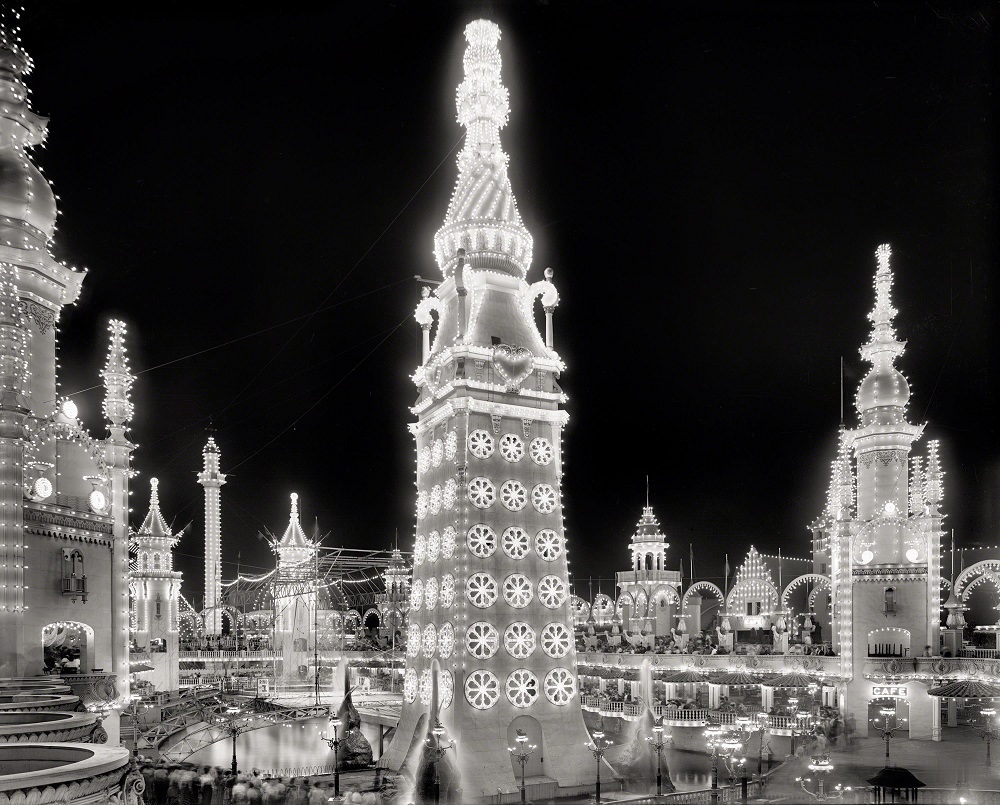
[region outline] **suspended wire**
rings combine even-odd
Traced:
[[[396,332],[410,319],[409,311],[376,345],[349,370],[337,380],[334,384],[288,425],[251,454],[236,464],[229,468],[228,472],[232,472],[256,456],[290,430],[309,413],[322,402],[348,378]]]
[[[230,403],[221,409],[218,413],[223,413],[233,406],[247,390],[253,386],[263,373],[306,327],[309,322],[323,307],[344,283],[370,254],[408,208],[427,184],[436,174],[454,152],[464,137],[463,133],[396,214],[348,270],[327,294],[312,313],[306,316],[297,330],[260,367],[252,379],[246,383],[234,397]]]

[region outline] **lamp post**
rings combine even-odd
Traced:
[[[657,796],[662,796],[662,753],[665,745],[664,736],[664,728],[662,724],[662,717],[660,717],[652,728],[654,735],[646,738],[656,752],[657,756],[657,773],[656,777],[657,787]]]
[[[808,769],[817,775],[817,791],[812,791],[805,785],[813,781],[811,777],[804,778],[800,777],[794,779],[799,783],[802,790],[814,799],[818,801],[836,800],[842,798],[846,793],[852,791],[851,787],[847,787],[837,784],[834,789],[834,793],[828,794],[825,790],[825,783],[824,776],[835,768],[827,755],[813,757]]]
[[[704,733],[706,737],[708,746],[712,749],[711,760],[711,801],[713,805],[719,802],[718,769],[718,761],[720,757],[727,759],[731,753],[742,745],[740,740],[732,733],[727,731],[717,724],[706,729]]]
[[[446,745],[442,746],[441,739],[445,733],[445,729],[439,720],[436,720],[434,726],[431,731],[433,737],[425,739],[425,744],[431,752],[434,771],[434,799],[435,805],[440,801],[440,786],[439,763],[447,751],[455,747],[456,743],[452,740]]]
[[[217,699],[214,706],[207,707],[202,710],[202,719],[207,723],[216,727],[231,738],[232,744],[232,757],[231,766],[233,777],[237,775],[238,768],[237,753],[237,737],[248,729],[246,719],[240,707],[233,705],[228,705]]]
[[[767,730],[769,718],[767,713],[762,712],[757,714],[760,731],[760,741],[758,757],[758,766],[757,770],[758,776],[761,782],[761,787],[765,783],[762,775],[763,757],[765,745],[765,733]],[[766,742],[767,747],[770,751],[770,743]]]
[[[327,723],[333,730],[333,737],[329,738],[329,733],[325,733],[319,737],[334,753],[334,796],[339,797],[339,729],[342,725],[342,722],[338,715],[332,712]]]
[[[599,805],[601,798],[601,781],[600,776],[601,762],[607,749],[613,743],[605,738],[605,734],[602,730],[598,730],[592,733],[592,740],[585,745],[592,753],[597,763],[596,789],[595,787],[596,803]]]
[[[803,711],[795,712],[796,723],[792,725],[791,736],[791,755],[794,757],[796,753],[796,738],[807,737],[810,733],[809,725],[812,717],[810,713]]]
[[[885,765],[888,766],[890,761],[890,742],[894,736],[895,731],[900,729],[900,720],[896,716],[894,708],[883,708],[879,710],[882,717],[882,726],[878,726],[879,719],[872,719],[873,728],[878,732],[885,743]]]
[[[133,739],[133,757],[138,757],[138,749],[139,715],[149,709],[149,705],[144,703],[141,696],[137,694],[132,694],[129,698],[129,704],[122,710],[122,714],[129,716],[132,725]]]
[[[522,803],[526,802],[525,768],[528,758],[538,746],[532,744],[528,744],[528,737],[523,730],[518,729],[516,737],[516,746],[507,748],[512,756],[519,762],[521,769],[521,777],[520,790]]]
[[[994,725],[993,720],[996,714],[996,709],[992,707],[980,709],[980,714],[984,719],[984,723],[976,728],[981,737],[986,743],[986,765],[991,767],[991,745],[992,741],[1000,737],[1000,731]]]

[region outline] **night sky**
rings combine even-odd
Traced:
[[[502,136],[521,213],[536,242],[531,281],[551,265],[562,300],[555,317],[556,346],[566,361],[565,512],[576,581],[629,567],[627,545],[647,492],[670,542],[671,567],[695,545],[697,577],[719,577],[726,549],[734,566],[749,546],[803,556],[809,551],[807,524],[822,510],[840,415],[840,359],[844,356],[848,425],[856,386],[867,370],[857,350],[868,337],[876,245],[892,243],[898,335],[909,343],[899,365],[911,382],[910,418],[942,441],[948,523],[962,545],[1000,543],[1000,441],[997,430],[996,281],[997,184],[993,145],[994,4],[864,2],[717,4],[697,2],[331,3],[323,11],[206,11],[202,3],[150,9],[50,1],[29,4],[21,36],[37,67],[29,79],[35,111],[51,116],[49,144],[34,153],[61,198],[55,256],[90,270],[79,306],[66,309],[61,322],[62,392],[73,393],[85,424],[102,435],[98,381],[110,315],[129,322],[136,402],[134,523],[146,513],[149,476],[159,476],[163,514],[178,527],[195,522],[177,550],[189,600],[201,601],[202,489],[194,483],[210,421],[223,454],[223,573],[231,578],[238,549],[245,571],[273,566],[259,531],[285,529],[290,491],[299,492],[307,531],[316,519],[329,544],[379,548],[413,545],[414,452],[407,426],[416,390],[409,378],[419,358],[415,275],[441,277],[430,251],[453,187],[461,135],[454,109],[467,21],[486,15],[501,25],[504,82],[511,92],[511,121]]]

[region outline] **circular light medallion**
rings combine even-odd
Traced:
[[[95,489],[90,494],[88,500],[90,507],[94,512],[103,514],[107,508],[107,499],[105,495],[101,490]]]
[[[43,500],[49,497],[53,491],[52,483],[47,477],[40,477],[33,483],[33,494],[36,499]]]

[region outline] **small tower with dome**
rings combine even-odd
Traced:
[[[149,651],[153,671],[148,679],[158,691],[176,691],[179,686],[178,670],[179,630],[179,604],[182,573],[174,569],[172,550],[176,547],[183,532],[174,533],[161,514],[157,478],[150,478],[150,507],[139,529],[132,534],[131,545],[133,556],[130,584],[133,602],[133,622],[132,639],[141,651]]]
[[[679,570],[667,570],[666,553],[669,545],[649,502],[647,493],[647,500],[630,541],[631,569],[617,573],[618,603],[627,631],[646,638],[670,634],[680,610],[680,596],[681,578]]]
[[[299,495],[293,492],[290,496],[291,504],[288,524],[281,538],[272,542],[272,549],[278,559],[272,587],[275,647],[282,657],[282,674],[286,680],[305,682],[313,679],[308,670],[312,666],[318,584],[316,565],[318,545],[304,535],[301,525],[298,505]]]

